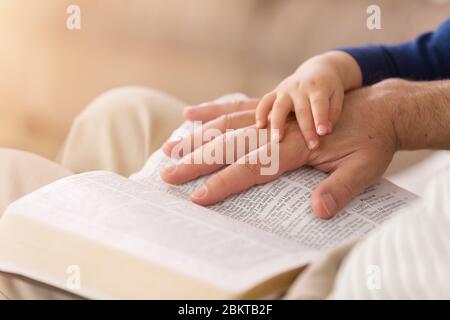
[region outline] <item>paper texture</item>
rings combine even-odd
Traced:
[[[307,250],[299,244],[286,241],[225,216],[214,213],[207,209],[158,191],[154,191],[140,184],[109,172],[92,172],[65,178],[45,187],[19,200],[9,207],[5,216],[12,212],[96,241],[158,264],[229,290],[240,291],[247,289],[272,276],[294,268],[311,260],[314,253]]]

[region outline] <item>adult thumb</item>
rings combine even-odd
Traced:
[[[358,159],[346,159],[346,161],[341,162],[338,166],[325,180],[320,183],[312,193],[311,202],[313,212],[319,217],[324,219],[328,219],[334,216],[342,209],[356,196],[362,192],[380,176],[379,172],[363,161]]]

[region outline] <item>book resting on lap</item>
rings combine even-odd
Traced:
[[[128,178],[107,171],[96,171],[70,176],[50,184],[16,201],[9,206],[0,222],[0,270],[34,279],[87,298],[114,299],[212,299],[261,298],[285,290],[304,266],[313,261],[322,250],[370,232],[412,201],[416,196],[383,179],[358,196],[333,219],[325,221],[314,216],[310,207],[310,195],[314,187],[327,175],[315,169],[303,168],[289,172],[269,183],[257,186],[209,207],[202,207],[189,201],[189,195],[205,178],[201,178],[181,186],[169,186],[159,178],[159,170],[171,161],[159,150],[150,157],[142,170]],[[186,125],[176,132],[187,130]]]

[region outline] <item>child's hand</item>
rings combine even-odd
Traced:
[[[290,112],[294,110],[299,125],[309,149],[315,149],[319,144],[319,137],[331,133],[333,125],[337,122],[342,109],[344,94],[346,90],[361,86],[361,72],[357,63],[351,56],[344,52],[335,51],[323,54],[309,59],[298,68],[296,72],[284,80],[271,92],[265,95],[258,104],[256,111],[257,127],[265,127],[268,122],[269,112],[270,116],[271,129],[278,129],[278,135],[274,132],[272,136],[272,140],[282,140],[286,119]]]

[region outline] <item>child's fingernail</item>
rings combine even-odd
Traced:
[[[317,133],[320,135],[324,135],[326,134],[328,130],[327,126],[323,125],[318,125],[317,129]]]
[[[271,135],[271,140],[274,142],[278,142],[280,138],[280,136],[278,132],[273,132]]]
[[[318,140],[310,140],[308,144],[309,149],[311,150],[315,149],[318,145],[319,144]]]

